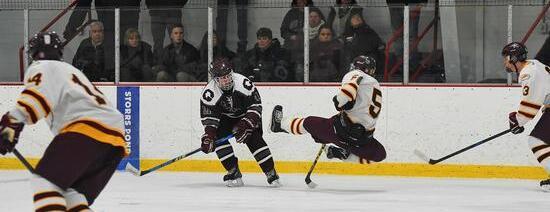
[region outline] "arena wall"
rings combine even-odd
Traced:
[[[330,161],[323,156],[315,172],[329,174],[447,177],[514,178],[533,179],[545,177],[545,173],[538,165],[527,144],[527,133],[519,135],[508,134],[452,158],[439,165],[427,165],[413,154],[413,149],[419,149],[434,158],[438,158],[507,129],[507,113],[516,109],[519,101],[519,87],[478,87],[456,86],[431,87],[426,86],[383,86],[383,105],[374,136],[386,147],[388,157],[384,162],[376,164],[355,164]],[[139,157],[142,169],[146,169],[199,147],[202,130],[199,114],[199,99],[203,85],[167,85],[151,86],[139,86],[139,101],[133,100],[132,108],[139,107],[139,129],[139,138],[132,137],[132,142],[139,142]],[[265,139],[270,147],[279,173],[306,173],[320,146],[308,136],[294,136],[283,134],[271,134],[267,128],[273,106],[279,103],[285,107],[285,115],[305,116],[310,115],[329,117],[335,113],[331,99],[337,90],[336,85],[294,85],[290,86],[270,85],[258,85],[263,101],[263,122]],[[40,121],[36,126],[27,126],[22,135],[17,149],[34,163],[40,158],[52,137],[44,121]],[[189,158],[168,166],[163,170],[172,171],[204,171],[221,172],[223,169],[213,154],[207,155],[198,153]],[[243,172],[256,172],[260,171],[247,148],[243,145],[231,141],[239,158]],[[14,105],[14,101],[23,87],[19,86],[0,86],[0,111],[5,111]],[[123,97],[117,90],[128,89],[121,86],[99,86],[114,104],[121,104]],[[11,155],[0,157],[0,169],[20,169],[25,168]],[[526,126],[526,133],[532,129],[540,115]]]

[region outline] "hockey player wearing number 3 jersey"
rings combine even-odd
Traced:
[[[518,110],[509,114],[509,124],[512,133],[517,134],[524,132],[524,125],[536,116],[539,110],[543,110],[543,114],[529,135],[528,140],[529,145],[538,162],[542,165],[546,172],[550,174],[550,67],[546,66],[537,60],[527,60],[527,49],[522,43],[516,42],[512,42],[504,47],[501,54],[504,58],[504,64],[507,71],[519,74],[518,80],[522,87],[522,96]],[[543,190],[550,192],[550,178],[539,182]]]
[[[34,124],[41,119],[45,119],[54,136],[37,165],[30,181],[34,196],[35,211],[90,211],[89,207],[107,184],[121,159],[128,154],[123,135],[123,117],[104,96],[80,71],[69,64],[61,61],[62,55],[62,46],[58,35],[54,32],[42,32],[34,36],[29,42],[29,54],[34,60],[26,72],[24,79],[25,88],[17,100],[17,106],[2,116],[0,123],[0,154],[5,154],[12,151],[17,143],[24,124]]]
[[[379,84],[376,79],[372,77],[375,71],[376,63],[372,57],[364,56],[357,56],[351,65],[350,70],[342,79],[342,84],[338,93],[333,99],[334,105],[338,112],[340,113],[329,118],[325,118],[313,116],[309,116],[305,118],[288,118],[283,116],[282,106],[278,105],[272,110],[271,131],[276,132],[283,132],[298,135],[310,133],[315,142],[324,144],[331,143],[337,146],[329,146],[326,151],[328,159],[336,158],[348,162],[364,163],[379,162],[385,159],[386,155],[385,149],[373,136],[376,122],[382,106],[382,95]]]
[[[217,145],[213,142],[217,139],[224,137],[232,133],[238,143],[245,143],[263,171],[266,175],[268,184],[276,187],[280,186],[279,177],[275,171],[274,162],[269,148],[263,138],[262,121],[262,106],[260,94],[252,82],[247,78],[233,71],[233,66],[229,60],[225,58],[217,58],[213,61],[209,71],[214,78],[204,87],[201,98],[201,119],[205,132],[201,139],[202,143],[201,147],[203,152],[208,153],[215,151],[223,166],[229,173],[222,178],[228,187],[243,186],[242,177],[238,164],[238,160],[230,143],[224,143]]]

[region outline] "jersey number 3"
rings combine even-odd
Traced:
[[[379,89],[375,88],[373,88],[372,101],[373,103],[370,105],[369,110],[370,115],[374,118],[377,118],[381,110],[381,107],[382,105],[380,101],[378,101],[379,97],[378,99],[379,96],[381,100],[382,95],[381,91]]]
[[[104,98],[102,96],[102,92],[100,91],[93,85],[92,86],[95,90],[96,91],[101,94],[101,96],[99,95],[94,94],[88,86],[84,85],[80,79],[74,74],[72,76],[72,81],[83,88],[87,94],[88,94],[94,98],[99,105],[107,104]]]

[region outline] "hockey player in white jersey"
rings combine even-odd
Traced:
[[[35,35],[29,42],[29,55],[35,60],[29,67],[25,74],[24,81],[25,88],[17,100],[17,106],[2,116],[0,123],[0,153],[5,154],[12,151],[25,124],[34,124],[43,118],[54,136],[37,165],[31,179],[31,186],[34,193],[34,205],[36,211],[90,211],[89,207],[100,193],[112,176],[120,160],[128,154],[123,135],[123,117],[101,92],[80,71],[69,64],[62,61],[62,48],[59,36],[54,32],[43,32]]]
[[[538,162],[542,165],[546,172],[550,174],[550,68],[535,59],[527,60],[527,49],[522,43],[516,42],[512,42],[504,47],[502,51],[505,67],[508,72],[516,73],[519,75],[518,80],[522,87],[522,95],[518,110],[513,112],[509,113],[509,124],[512,133],[517,134],[524,132],[524,125],[536,116],[539,110],[543,111],[541,117],[529,135],[528,140],[529,145]],[[542,189],[550,192],[550,178],[539,182]]]
[[[364,56],[357,56],[351,65],[350,70],[342,79],[342,84],[338,92],[333,98],[334,106],[339,113],[329,118],[310,116],[304,118],[296,117],[287,117],[283,116],[282,106],[278,105],[272,110],[271,132],[282,132],[297,135],[309,133],[315,142],[324,144],[333,143],[326,150],[327,158],[331,159],[336,158],[347,162],[364,163],[379,162],[385,159],[386,155],[385,148],[372,136],[375,130],[375,126],[382,106],[382,95],[379,84],[376,79],[372,77],[375,73],[376,63],[372,57]]]

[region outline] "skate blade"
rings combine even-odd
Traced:
[[[278,179],[276,180],[275,180],[269,184],[269,187],[278,188],[283,186]]]
[[[233,180],[229,180],[225,181],[225,185],[228,187],[240,187],[244,186],[244,184],[242,180],[242,178],[240,178]]]

